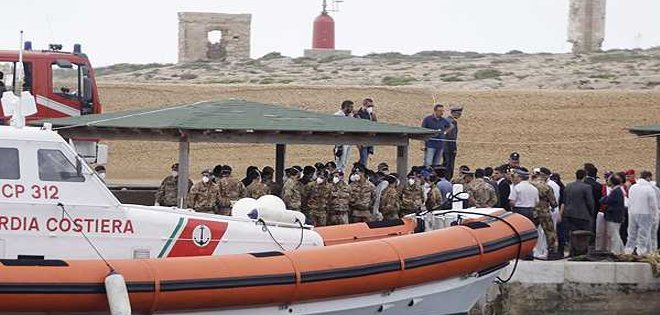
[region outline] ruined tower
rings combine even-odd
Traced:
[[[590,53],[600,51],[604,40],[605,30],[606,0],[570,0],[568,35],[568,42],[573,44],[572,53]]]
[[[200,61],[220,61],[242,59],[250,58],[250,38],[251,14],[228,14],[214,13],[178,12],[179,25],[178,63]]]

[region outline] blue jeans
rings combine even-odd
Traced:
[[[439,165],[440,159],[443,155],[443,148],[437,148],[427,147],[425,151],[424,166]]]
[[[350,158],[350,154],[351,146],[347,145],[341,145],[342,149],[342,153],[341,156],[335,158],[336,166],[337,164],[337,169],[344,171]]]
[[[368,159],[370,150],[373,150],[373,147],[369,146],[360,146],[362,147],[358,147],[360,156],[359,159],[359,163],[365,166],[366,168],[368,165]]]

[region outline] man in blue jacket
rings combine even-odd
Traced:
[[[428,167],[434,165],[439,165],[440,158],[443,156],[444,148],[444,142],[446,131],[451,127],[451,123],[443,117],[444,113],[444,107],[441,103],[434,106],[433,114],[427,116],[423,119],[421,127],[436,130],[438,133],[430,139],[426,141],[425,150],[424,166]]]

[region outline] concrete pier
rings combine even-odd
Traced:
[[[512,314],[660,314],[660,278],[655,278],[650,264],[645,263],[544,261],[521,261],[512,280],[505,284],[494,284],[487,294],[473,309],[470,313],[475,315]],[[509,277],[513,264],[501,273],[501,278]]]

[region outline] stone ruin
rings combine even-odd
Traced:
[[[605,36],[605,28],[606,0],[570,0],[568,35],[568,42],[573,44],[572,52],[577,54],[597,52],[601,51],[602,44]]]
[[[178,63],[201,61],[227,61],[241,59],[246,59],[250,57],[250,40],[251,14],[230,14],[214,13],[178,12],[179,26]]]

